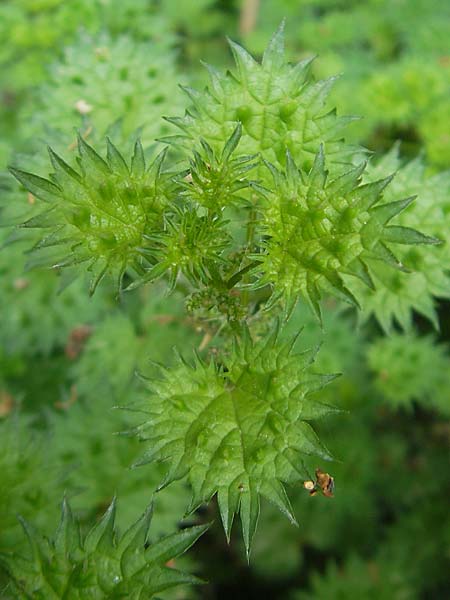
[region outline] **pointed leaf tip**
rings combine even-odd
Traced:
[[[112,170],[125,175],[129,175],[129,170],[127,165],[122,155],[118,150],[116,146],[112,143],[109,137],[106,138],[107,148],[107,157],[108,163]]]
[[[227,38],[228,43],[232,51],[235,62],[241,76],[244,77],[247,72],[254,69],[258,64],[250,53],[241,46],[229,38]]]
[[[81,164],[85,167],[87,172],[93,169],[99,171],[103,173],[110,173],[110,169],[107,163],[96,151],[92,146],[88,144],[79,131],[77,134],[77,139],[78,149],[81,161],[80,160]]]
[[[321,143],[318,151],[315,157],[313,165],[309,174],[310,187],[308,191],[309,195],[315,192],[315,188],[324,189],[328,173],[325,166],[325,156],[324,145],[325,144]]]
[[[393,217],[405,210],[416,198],[416,196],[412,196],[401,200],[379,205],[372,209],[372,214],[376,215],[377,219],[385,226]]]
[[[116,496],[114,496],[108,508],[98,523],[91,529],[87,535],[85,543],[85,547],[87,551],[94,551],[103,548],[109,548],[112,546],[114,538],[114,531],[116,507]]]
[[[384,229],[383,236],[383,240],[386,242],[411,245],[421,244],[422,245],[439,245],[443,243],[441,239],[426,235],[412,228],[400,226],[389,226]]]
[[[32,194],[45,201],[51,201],[60,196],[60,188],[54,183],[42,177],[22,170],[15,167],[9,166],[8,169],[13,176]]]
[[[238,145],[242,135],[242,125],[239,121],[232,134],[225,144],[222,154],[222,160],[227,161],[230,157]]]
[[[82,177],[60,156],[49,146],[47,146],[47,150],[49,154],[52,165],[55,170],[55,176],[59,173],[63,172],[70,177],[79,183]]]
[[[263,55],[262,63],[263,67],[271,69],[279,68],[285,61],[284,52],[284,41],[285,19],[283,19],[280,25],[270,41]]]

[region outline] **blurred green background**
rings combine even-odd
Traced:
[[[115,492],[119,500],[119,524],[131,522],[145,507],[162,473],[159,467],[127,471],[140,450],[133,439],[112,436],[127,426],[127,414],[111,407],[130,403],[142,390],[134,372],[154,373],[150,359],[170,364],[174,344],[187,350],[202,339],[194,324],[185,320],[182,296],[164,297],[158,287],[142,288],[117,301],[112,290],[103,287],[91,300],[79,280],[57,294],[67,283],[55,272],[25,270],[27,259],[19,231],[9,226],[21,215],[33,214],[33,200],[6,174],[6,165],[22,160],[30,171],[47,174],[46,143],[69,155],[73,151],[76,129],[102,149],[106,133],[124,148],[138,132],[147,148],[171,130],[163,116],[182,115],[187,102],[178,84],[202,87],[208,82],[202,60],[224,70],[233,64],[225,36],[238,41],[259,58],[275,28],[286,18],[286,52],[292,62],[317,54],[313,72],[319,78],[339,74],[331,100],[340,114],[362,115],[350,128],[350,141],[367,147],[378,158],[399,141],[399,164],[421,155],[424,172],[448,196],[450,188],[450,2],[432,0],[2,0],[0,7],[0,241],[4,246],[0,254],[0,551],[26,544],[15,516],[18,512],[49,533],[58,521],[60,501],[65,490],[86,527],[104,510]],[[293,315],[292,329],[305,324],[304,345],[324,340],[318,367],[325,372],[344,372],[342,379],[325,391],[347,412],[322,425],[322,437],[340,460],[329,467],[336,481],[336,498],[309,497],[302,488],[290,490],[300,527],[295,528],[270,506],[264,505],[250,565],[246,562],[238,533],[228,547],[217,522],[183,561],[210,583],[200,589],[175,591],[170,597],[218,599],[239,598],[402,600],[450,597],[450,348],[449,302],[438,303],[438,329],[416,313],[407,332],[397,328],[387,338],[372,319],[358,328],[354,314],[343,312],[330,303],[325,310],[325,335],[303,312]],[[157,496],[154,535],[171,531],[178,523],[190,493],[182,483],[168,488]],[[194,518],[205,521],[215,516],[214,504]]]

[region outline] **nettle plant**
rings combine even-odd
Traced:
[[[295,350],[296,339],[284,334],[284,325],[298,302],[314,312],[320,329],[322,299],[331,296],[358,309],[365,298],[360,285],[375,293],[380,272],[408,274],[409,265],[397,257],[409,255],[402,248],[440,243],[436,238],[405,225],[398,218],[414,198],[388,195],[393,173],[377,178],[366,174],[365,151],[342,141],[343,130],[354,118],[337,116],[327,103],[334,78],[316,82],[310,75],[310,60],[291,65],[284,56],[283,30],[280,26],[259,63],[236,43],[230,42],[236,65],[233,71],[223,74],[208,66],[211,84],[202,92],[185,88],[189,104],[185,116],[166,119],[179,130],[160,141],[161,150],[148,152],[138,139],[129,160],[107,139],[105,157],[79,136],[77,160],[67,162],[50,148],[51,174],[48,179],[13,167],[11,172],[42,207],[21,226],[43,232],[29,255],[32,263],[89,277],[92,295],[105,277],[114,279],[119,297],[140,285],[163,282],[168,292],[182,292],[189,317],[205,334],[192,358],[185,352],[170,369],[160,364],[160,377],[146,381],[147,391],[129,409],[135,411],[137,425],[125,434],[141,438],[144,451],[136,466],[160,460],[167,468],[159,489],[186,477],[193,492],[188,514],[215,497],[227,539],[235,516],[239,514],[247,556],[257,524],[261,497],[268,499],[296,523],[285,486],[304,484],[306,490],[332,495],[332,478],[325,473],[324,462],[333,458],[314,430],[310,422],[339,411],[321,398],[321,389],[337,376],[317,373],[313,365],[317,350]],[[75,580],[86,575],[78,564],[88,547],[92,549],[92,568],[110,569],[94,557],[100,541],[111,562],[111,573],[130,572],[129,597],[151,597],[155,588],[141,568],[148,562],[135,541],[114,543],[108,520],[99,526],[110,533],[91,534],[83,550],[74,534],[70,512],[65,507],[62,528],[44,556],[37,548],[34,559],[50,566],[55,561],[73,574],[66,597],[80,598]],[[48,572],[27,566],[20,575],[10,569],[25,597],[47,597]],[[200,534],[194,530],[176,548],[183,550]],[[141,569],[135,593],[131,587],[136,569]],[[88,597],[116,597],[108,587],[103,594]],[[122,563],[118,547],[128,558]]]

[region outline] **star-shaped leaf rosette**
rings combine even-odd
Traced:
[[[194,492],[189,512],[216,495],[223,525],[228,539],[235,514],[240,514],[245,545],[248,553],[258,520],[260,495],[272,502],[295,523],[295,519],[284,487],[284,483],[295,483],[309,478],[305,463],[312,455],[330,461],[331,457],[311,427],[309,422],[338,411],[313,395],[336,376],[313,373],[312,365],[317,351],[293,352],[293,341],[280,342],[277,329],[272,335],[254,342],[245,328],[242,338],[236,345],[228,360],[203,362],[199,357],[192,366],[180,359],[178,365],[168,370],[162,368],[162,380],[149,382],[151,395],[132,408],[143,415],[142,423],[128,433],[139,437],[148,446],[148,450],[135,466],[157,461],[165,461],[169,466],[163,486],[186,476]]]
[[[259,286],[270,285],[273,289],[272,302],[281,298],[289,313],[299,298],[307,299],[316,314],[320,317],[320,299],[324,293],[330,293],[359,306],[354,293],[352,281],[356,277],[370,287],[374,287],[369,260],[382,262],[387,269],[407,270],[391,249],[391,245],[439,244],[440,240],[423,234],[412,228],[390,224],[391,220],[410,205],[414,197],[402,199],[387,203],[383,201],[383,191],[392,180],[392,176],[361,185],[361,178],[365,168],[364,162],[329,181],[322,146],[315,158],[313,167],[309,171],[299,170],[289,152],[286,157],[286,167],[283,173],[270,163],[266,163],[274,179],[273,192],[268,193],[261,210],[264,239],[262,252],[254,257],[260,261],[261,278],[257,281]],[[344,281],[343,275],[355,276]]]
[[[27,190],[47,205],[43,211],[23,224],[24,228],[41,228],[46,231],[31,253],[30,266],[41,265],[57,268],[82,265],[91,276],[91,294],[105,275],[113,276],[120,284],[127,270],[141,276],[156,263],[151,250],[155,245],[148,239],[155,231],[160,232],[167,203],[167,179],[162,172],[164,152],[160,153],[150,165],[146,164],[142,145],[137,141],[130,165],[126,162],[115,146],[108,140],[106,161],[82,138],[78,136],[78,170],[73,168],[50,148],[50,158],[54,170],[49,180],[13,167],[9,170]]]
[[[375,292],[362,285],[354,291],[363,307],[361,318],[366,321],[373,314],[386,332],[392,332],[395,324],[399,324],[404,330],[411,330],[413,322],[413,311],[418,312],[430,320],[437,329],[439,325],[435,303],[435,298],[450,298],[450,170],[427,176],[423,157],[418,157],[404,165],[400,159],[398,144],[378,161],[370,164],[364,175],[365,181],[373,181],[391,172],[397,172],[393,182],[385,191],[385,201],[411,194],[418,194],[414,203],[395,217],[392,224],[407,227],[417,227],[428,235],[438,237],[443,243],[437,247],[430,249],[417,246],[405,246],[397,250],[396,254],[411,272],[407,273],[396,270],[384,268],[384,264],[370,260],[375,287]]]
[[[147,509],[140,519],[120,537],[115,530],[115,501],[113,501],[100,521],[85,535],[80,534],[79,525],[73,516],[69,505],[66,499],[63,503],[61,522],[53,539],[46,539],[27,522],[22,522],[30,547],[30,556],[25,558],[14,554],[0,554],[0,564],[6,571],[16,598],[32,598],[36,600],[104,600],[116,598],[130,598],[141,600],[154,598],[160,592],[186,583],[195,584],[202,583],[198,578],[169,567],[167,563],[186,551],[204,533],[208,526],[195,526],[173,534],[153,543],[149,540],[148,533],[152,515],[152,508]]]
[[[193,105],[185,116],[167,119],[181,130],[180,134],[167,137],[163,140],[191,150],[192,144],[204,139],[215,151],[223,147],[238,123],[242,123],[241,153],[250,155],[258,153],[278,166],[283,164],[287,148],[301,168],[310,168],[321,143],[325,144],[329,162],[339,167],[362,149],[345,143],[342,138],[344,129],[355,117],[337,116],[336,111],[328,106],[328,98],[336,77],[314,82],[310,69],[312,57],[293,65],[286,59],[284,47],[284,22],[272,38],[260,62],[254,59],[243,47],[229,40],[236,68],[233,72],[223,73],[208,65],[210,80],[209,86],[202,92],[189,88],[184,88]],[[258,171],[258,178],[265,178],[264,169]]]

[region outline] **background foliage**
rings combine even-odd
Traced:
[[[154,540],[192,524],[216,521],[184,558],[175,558],[175,565],[209,581],[206,585],[163,592],[173,598],[297,598],[388,599],[443,598],[449,593],[450,517],[448,509],[450,425],[449,217],[450,213],[450,58],[448,50],[450,6],[439,0],[215,0],[178,2],[170,0],[4,0],[0,5],[0,222],[0,429],[0,554],[14,550],[27,553],[27,543],[16,514],[51,538],[59,520],[61,500],[65,494],[85,536],[117,495],[116,525],[121,533],[142,514],[164,472],[162,464],[127,470],[143,452],[137,439],[113,435],[135,423],[130,413],[113,408],[135,402],[146,392],[135,371],[150,377],[158,373],[157,363],[177,365],[172,346],[188,352],[192,345],[203,350],[209,326],[199,315],[204,298],[191,298],[187,317],[181,293],[166,297],[158,281],[117,297],[115,288],[104,285],[89,299],[86,282],[62,271],[30,270],[29,243],[10,224],[36,216],[36,201],[5,172],[7,164],[26,164],[28,171],[48,176],[45,147],[49,143],[69,164],[75,164],[76,132],[102,152],[106,135],[130,157],[136,132],[150,158],[155,139],[181,133],[161,117],[182,116],[186,100],[178,83],[202,90],[208,75],[200,59],[225,71],[234,63],[224,35],[241,43],[259,59],[278,23],[286,16],[286,55],[293,63],[317,53],[312,70],[317,79],[341,73],[326,107],[338,106],[338,115],[363,115],[346,127],[346,140],[372,151],[365,183],[398,172],[385,197],[388,202],[418,194],[417,201],[397,218],[400,225],[416,228],[445,242],[431,254],[403,245],[399,258],[418,272],[407,274],[369,264],[378,292],[353,284],[352,292],[365,307],[360,315],[336,299],[324,298],[322,327],[302,304],[293,312],[286,335],[303,327],[301,348],[321,346],[316,365],[319,372],[344,374],[321,392],[323,400],[346,411],[329,417],[316,427],[339,460],[327,466],[336,480],[336,497],[310,496],[299,483],[288,489],[298,529],[265,500],[248,565],[241,537],[233,530],[229,546],[220,528],[217,506],[203,507],[181,523],[191,492],[179,481],[155,494],[152,533]],[[233,131],[212,132],[204,127],[201,107],[187,118],[218,154]],[[230,104],[240,101],[238,83],[222,78]],[[195,165],[201,177],[215,163],[207,153]],[[290,84],[290,67],[285,66],[278,85]],[[241,175],[240,166],[231,166],[236,181]],[[6,584],[6,569],[0,573],[0,586]],[[238,203],[241,189],[233,188]]]

